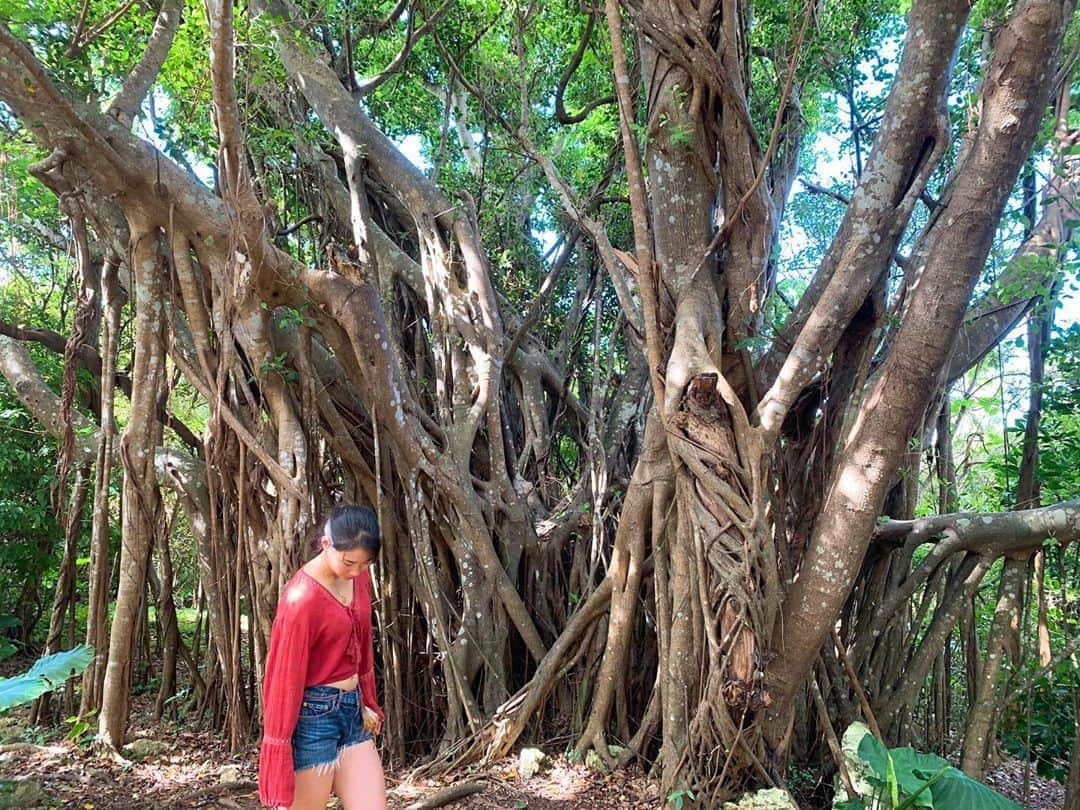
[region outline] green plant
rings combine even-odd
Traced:
[[[0,636],[0,661],[1,661],[13,655],[17,652],[17,647],[8,640]],[[0,614],[0,630],[10,629],[20,625],[21,621],[18,617],[8,614]]]
[[[84,716],[74,715],[64,719],[70,728],[66,736],[70,740],[81,745],[87,744],[93,737],[88,735],[92,729],[91,720],[98,713],[94,710]]]
[[[1073,737],[1074,718],[1072,696],[1080,680],[1068,660],[1053,673],[1053,678],[1045,675],[1030,686],[1030,706],[1026,689],[1004,709],[1002,738],[1006,750],[1018,757],[1028,757],[1041,775],[1063,782],[1067,780]]]
[[[844,733],[842,748],[857,796],[849,796],[839,793],[833,810],[909,810],[913,808],[939,808],[943,810],[1019,810],[1019,805],[962,773],[940,756],[920,753],[909,747],[888,749],[861,723],[853,723]]]
[[[28,672],[9,678],[0,678],[0,712],[31,702],[39,696],[60,686],[73,674],[78,674],[85,670],[93,658],[94,651],[92,647],[87,645],[80,645],[69,650],[39,658]]]
[[[684,802],[688,800],[693,801],[695,797],[692,791],[680,788],[675,790],[668,794],[667,801],[673,806],[675,810],[682,810]]]

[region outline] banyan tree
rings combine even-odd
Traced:
[[[33,0],[0,4],[0,108],[7,194],[36,202],[4,207],[8,260],[48,251],[69,257],[72,311],[61,332],[27,320],[2,324],[0,372],[58,444],[70,539],[89,521],[88,588],[77,588],[74,552],[65,556],[49,644],[57,646],[70,599],[86,600],[96,659],[82,681],[81,710],[97,714],[101,741],[119,746],[128,721],[133,659],[150,600],[166,643],[158,711],[182,688],[240,746],[258,733],[260,675],[279,589],[303,558],[307,538],[333,502],[366,502],[378,510],[386,541],[377,580],[379,675],[387,711],[386,756],[442,768],[502,756],[524,739],[558,739],[579,753],[650,764],[666,788],[710,799],[783,780],[786,761],[825,750],[822,735],[862,715],[892,744],[964,729],[963,766],[977,775],[989,756],[1001,700],[998,675],[1033,555],[1080,532],[1080,503],[1040,504],[1035,433],[1010,513],[957,513],[951,467],[949,390],[1025,317],[1039,329],[1073,243],[1080,160],[1072,89],[1077,69],[1071,0],[818,3],[608,0],[601,4],[414,0],[275,0],[123,3]],[[849,90],[852,181],[813,197],[836,221],[809,271],[793,267],[788,206],[828,104]],[[999,613],[962,707],[942,698],[947,640],[969,632],[972,595],[1001,558]],[[203,657],[177,633],[172,579],[179,535],[191,538],[206,626]],[[984,282],[1004,214],[1019,192],[1033,215]],[[876,100],[860,119],[853,87],[874,52],[886,53]],[[934,515],[916,518],[923,455],[935,462]],[[65,377],[59,390],[41,375],[29,347],[63,354]]]

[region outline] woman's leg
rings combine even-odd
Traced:
[[[328,766],[318,766],[295,772],[295,789],[294,800],[290,810],[324,810],[329,799],[334,782],[335,773],[336,769]]]
[[[368,740],[342,750],[333,783],[334,792],[340,800],[344,810],[385,810],[386,805],[385,781],[380,756],[373,740]]]

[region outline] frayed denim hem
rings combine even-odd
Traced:
[[[340,756],[343,749],[339,749],[336,757],[331,761],[324,763],[315,763],[296,770],[296,773],[313,770],[319,775],[323,775],[336,772],[340,762]]]
[[[307,770],[313,770],[319,775],[323,775],[336,772],[340,764],[342,753],[352,748],[374,740],[369,735],[363,739],[345,745],[338,749],[336,757],[331,762],[313,764],[297,770],[297,773]]]

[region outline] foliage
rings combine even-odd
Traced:
[[[1030,759],[1040,775],[1062,782],[1067,780],[1075,726],[1074,697],[1080,688],[1075,665],[1067,660],[1058,670],[1055,678],[1043,677],[1031,686],[1030,697],[1025,689],[1006,708],[1003,720],[1003,743],[1006,749],[1015,755]]]
[[[94,652],[93,648],[87,645],[79,645],[69,650],[42,657],[25,673],[9,678],[0,678],[0,713],[31,702],[41,695],[53,690],[62,685],[68,678],[85,670],[92,660]]]
[[[909,747],[888,749],[874,737],[863,723],[855,722],[843,734],[843,750],[857,796],[837,798],[833,810],[907,810],[911,808],[939,808],[945,810],[1018,810],[1018,805],[959,771],[946,760],[935,755],[920,753]]]
[[[0,581],[11,584],[0,590],[0,613],[15,614],[20,618],[18,637],[28,639],[34,630],[33,623],[40,611],[38,604],[25,604],[26,592],[20,584],[50,580],[49,571],[55,564],[54,538],[63,536],[51,506],[50,497],[56,482],[56,445],[18,403],[6,382],[0,380],[0,427],[5,437],[0,444]]]

